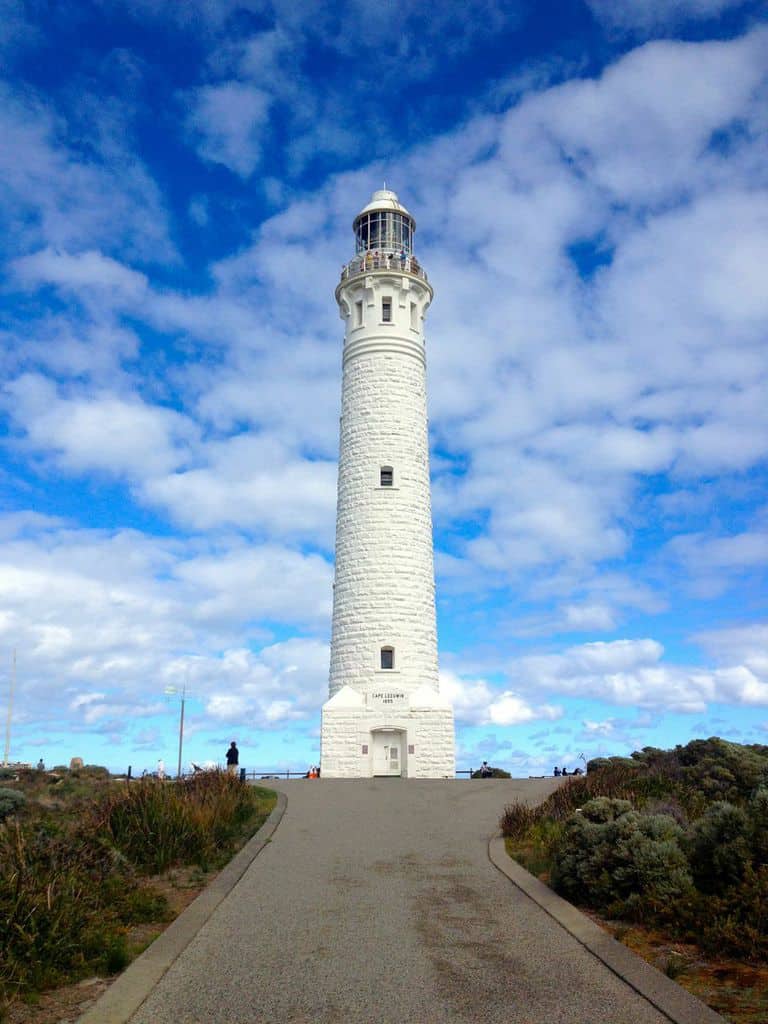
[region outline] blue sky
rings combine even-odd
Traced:
[[[459,768],[486,758],[519,774],[549,772],[554,764],[716,734],[744,742],[768,742],[768,496],[768,12],[764,3],[723,0],[608,0],[322,3],[112,0],[51,5],[0,0],[0,211],[3,219],[0,414],[0,692],[6,708],[12,652],[18,652],[11,758],[64,763],[74,754],[117,770],[175,763],[179,704],[163,693],[169,684],[189,689],[184,761],[220,760],[233,737],[248,768],[304,767],[318,757],[319,710],[327,692],[342,328],[333,297],[339,267],[353,254],[352,218],[385,179],[417,218],[416,251],[436,290],[427,332],[441,683],[456,705]]]

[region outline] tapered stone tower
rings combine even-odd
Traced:
[[[428,452],[424,318],[434,293],[413,251],[414,220],[392,191],[380,190],[354,221],[356,255],[344,268],[335,296],[345,325],[336,540],[336,554],[329,696],[322,713],[321,759],[322,777],[406,776],[420,778],[454,777],[455,766],[453,710],[439,693],[433,547]]]

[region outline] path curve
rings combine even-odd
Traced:
[[[671,1020],[602,964],[588,949],[489,862],[487,845],[503,807],[517,797],[536,804],[552,790],[555,780],[430,781],[379,779],[275,782],[288,798],[287,811],[270,841],[130,1020],[135,1024],[429,1024],[666,1024]]]

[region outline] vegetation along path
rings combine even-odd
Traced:
[[[670,1019],[607,967],[488,861],[488,839],[505,805],[516,799],[540,802],[556,784],[553,780],[428,782],[381,779],[349,782],[330,780],[275,783],[288,797],[287,811],[274,836],[133,1016],[133,1024],[229,1024],[240,1021],[292,1024],[351,1024],[373,1020],[386,1024],[408,1020],[420,1024],[462,1022],[520,1024],[659,1024]],[[711,1019],[702,1005],[702,1019]]]

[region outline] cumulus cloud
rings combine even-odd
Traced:
[[[63,397],[49,380],[39,375],[27,374],[7,384],[4,392],[5,404],[14,422],[21,428],[30,447],[51,453],[63,467],[77,471],[95,470],[115,476],[127,475],[132,477],[165,471],[178,465],[183,458],[186,442],[195,437],[198,430],[192,421],[173,410],[147,404],[137,397],[126,398],[106,393],[93,397]]]
[[[53,285],[83,298],[91,289],[100,292],[108,291],[111,304],[123,303],[132,307],[144,299],[149,288],[146,275],[138,272],[113,259],[93,250],[70,253],[49,247],[14,261],[11,266],[12,272],[21,283],[27,286]]]
[[[261,155],[263,133],[269,116],[271,98],[263,91],[235,81],[215,85],[205,86],[198,89],[191,99],[191,109],[187,120],[188,128],[197,142],[198,153],[206,160],[224,165],[243,177],[250,177],[259,162]]]
[[[731,8],[742,6],[745,0],[624,0],[620,3],[615,3],[610,0],[585,0],[596,18],[610,28],[623,30],[634,29],[645,31],[674,27],[687,20],[715,18]]]
[[[485,679],[466,679],[448,669],[440,672],[440,692],[452,702],[456,719],[461,722],[476,725],[512,726],[537,720],[556,720],[564,714],[562,708],[554,705],[533,705],[512,691],[494,689]]]
[[[32,719],[54,722],[59,695],[63,694],[75,722],[113,732],[116,720],[154,717],[163,710],[159,700],[166,684],[185,686],[216,720],[234,720],[238,708],[246,710],[249,723],[273,724],[310,718],[318,711],[327,684],[328,642],[311,637],[315,629],[325,638],[329,625],[332,568],[318,556],[270,547],[219,544],[215,553],[203,554],[200,540],[151,539],[135,531],[108,532],[73,529],[31,515],[4,519],[5,530],[0,545],[0,641],[19,650],[19,724]],[[264,623],[283,624],[310,634],[272,644]],[[253,646],[242,647],[248,637]]]
[[[555,695],[588,697],[613,705],[652,709],[665,709],[684,713],[701,712],[712,702],[750,706],[768,704],[768,679],[758,677],[746,664],[712,669],[668,663],[663,660],[664,648],[658,641],[647,639],[589,643],[568,648],[561,653],[523,656],[508,666],[508,676],[523,693],[544,691]]]
[[[0,82],[0,133],[7,141],[0,152],[0,210],[11,230],[4,238],[3,249],[12,243],[16,252],[41,246],[103,248],[113,251],[121,250],[148,260],[173,260],[177,255],[169,237],[167,217],[159,189],[144,166],[117,131],[111,133],[110,143],[98,151],[98,131],[91,135],[93,145],[87,155],[64,118],[30,90],[13,91],[8,85]]]

